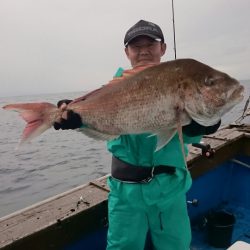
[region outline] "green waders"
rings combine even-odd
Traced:
[[[154,177],[150,183],[144,184],[127,184],[110,178],[108,182],[111,189],[109,196],[109,219],[108,242],[107,250],[144,250],[147,231],[150,230],[152,241],[156,250],[185,250],[189,249],[191,238],[190,226],[187,211],[185,194],[191,185],[191,179],[189,173],[184,169],[178,169],[174,175],[162,174]]]

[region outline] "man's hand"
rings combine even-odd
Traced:
[[[66,116],[66,118],[61,118],[60,122],[55,122],[54,124],[54,128],[57,130],[61,129],[63,130],[80,128],[83,125],[82,122],[80,115],[76,113],[71,110],[68,110]],[[68,105],[73,100],[63,99],[65,100],[60,100],[57,104],[58,108],[60,108],[62,106]]]
[[[208,126],[206,127],[199,124],[193,120],[192,119],[191,123],[185,126],[183,126],[183,133],[188,136],[192,137],[202,135],[206,135],[214,133],[217,131],[221,124],[221,120],[216,124],[212,126]]]
[[[65,99],[63,99],[57,102],[57,107],[59,108],[63,105],[61,104],[66,104],[67,105],[73,101],[74,100]]]

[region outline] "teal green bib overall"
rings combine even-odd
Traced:
[[[108,182],[110,189],[108,205],[109,213],[109,222],[107,250],[144,250],[146,235],[149,230],[155,250],[185,250],[189,249],[191,238],[191,233],[189,220],[187,211],[185,194],[190,187],[192,182],[189,172],[186,168],[182,153],[180,142],[177,134],[172,138],[170,142],[161,149],[155,152],[157,141],[155,136],[148,137],[149,134],[141,134],[139,135],[123,135],[118,138],[107,143],[108,150],[116,157],[123,161],[137,166],[146,167],[150,167],[160,165],[176,166],[176,172],[174,175],[162,174],[155,176],[151,182],[143,184],[131,184],[122,182],[109,177]],[[200,142],[201,137],[188,137],[184,135],[184,144]],[[117,76],[122,76],[122,70],[119,68]],[[187,153],[187,148],[185,144],[186,153]]]

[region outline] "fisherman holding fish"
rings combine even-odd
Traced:
[[[96,139],[107,140],[107,148],[112,154],[111,176],[107,179],[110,190],[108,201],[109,224],[107,244],[107,250],[144,250],[147,235],[151,236],[153,248],[157,250],[189,250],[191,239],[191,233],[186,201],[186,193],[190,188],[192,181],[190,174],[186,166],[187,144],[200,142],[202,135],[213,133],[219,128],[221,117],[230,110],[243,99],[243,87],[238,81],[226,74],[193,59],[181,59],[160,63],[162,57],[165,53],[166,47],[164,36],[160,27],[152,22],[140,20],[126,32],[124,40],[125,52],[132,66],[130,70],[118,69],[114,79],[108,84],[81,97],[74,100],[60,100],[57,105],[45,102],[39,103],[20,103],[4,105],[4,109],[18,111],[27,123],[22,136],[21,143],[27,142],[53,126],[56,130],[74,129]]]
[[[115,139],[108,141],[107,145],[108,149],[112,154],[112,167],[111,176],[108,180],[110,190],[108,202],[109,220],[108,238],[107,249],[112,250],[126,249],[133,250],[144,250],[147,234],[149,231],[154,249],[161,250],[182,250],[189,249],[191,238],[191,233],[189,219],[187,212],[186,199],[185,195],[191,185],[192,181],[189,172],[185,166],[185,162],[177,134],[174,135],[167,145],[156,151],[157,140],[156,136],[149,136],[149,133],[134,135],[122,135]],[[126,76],[160,63],[162,57],[165,53],[166,49],[166,45],[162,31],[158,25],[147,21],[141,20],[128,30],[124,38],[125,52],[131,64],[133,69],[124,71],[120,67],[114,77],[119,77]],[[201,135],[215,132],[220,125],[220,122],[212,126],[204,127],[193,121],[188,125],[183,128],[185,143],[192,143],[200,141]],[[56,129],[74,129],[83,126],[80,116],[74,112],[70,112],[67,119],[54,125]],[[65,100],[59,101],[59,107],[64,103],[68,104],[71,101]],[[185,145],[186,154],[188,152]]]

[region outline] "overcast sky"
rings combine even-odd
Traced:
[[[124,52],[123,41],[124,35],[131,26],[141,19],[151,21],[160,25],[165,35],[168,49],[163,61],[174,59],[171,0],[129,0],[123,1],[115,0],[0,0],[0,96],[81,91],[92,90],[108,82],[112,77],[118,67],[130,68]],[[201,61],[227,73],[238,79],[250,79],[250,65],[249,61],[250,55],[250,0],[174,0],[177,50],[177,58],[190,57]]]

